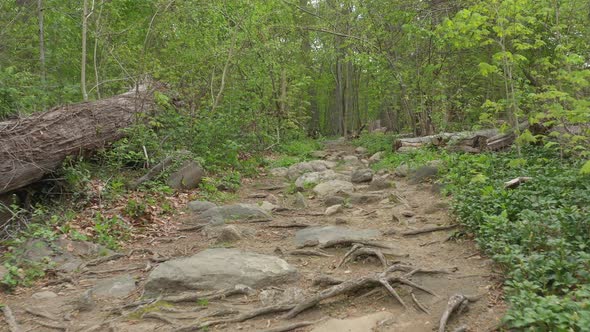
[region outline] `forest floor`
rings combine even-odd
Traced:
[[[430,182],[413,183],[407,178],[393,177],[394,187],[375,191],[366,184],[354,184],[354,193],[383,198],[360,204],[346,204],[343,210],[327,217],[325,203],[308,190],[304,193],[308,207],[301,210],[289,207],[288,183],[284,178],[266,175],[243,184],[238,193],[240,203],[258,204],[267,200],[286,208],[274,212],[271,221],[231,223],[239,230],[240,237],[219,242],[218,233],[202,229],[182,232],[184,216],[178,216],[177,230],[166,236],[140,239],[128,244],[119,256],[111,256],[109,261],[95,261],[71,273],[44,280],[31,288],[21,288],[0,300],[11,310],[22,331],[187,331],[191,330],[226,331],[431,331],[439,329],[439,322],[451,295],[462,294],[469,298],[467,310],[451,316],[446,330],[453,331],[465,325],[465,331],[494,331],[505,311],[502,290],[502,275],[490,259],[480,254],[471,239],[448,239],[457,229],[442,230],[413,235],[403,235],[408,231],[453,224],[446,199],[438,194]],[[149,276],[164,261],[194,255],[209,248],[232,248],[281,258],[297,271],[295,277],[279,283],[272,283],[256,291],[224,296],[201,296],[178,301],[163,294],[151,294],[156,300],[140,302]],[[369,281],[360,286],[310,304],[309,308],[295,315],[292,303],[302,303],[318,294],[336,293],[348,283],[333,286],[316,284],[319,276],[361,283],[371,278],[378,279],[385,268],[377,258],[363,256],[337,267],[354,242],[365,242],[364,250],[384,253],[388,266],[399,266],[398,278],[389,278],[390,284],[405,306],[381,284]],[[341,246],[322,249],[303,248],[308,251],[295,253],[319,254],[324,256],[294,255],[296,234],[306,227],[331,226],[361,230],[374,230],[376,235],[369,241],[355,241]],[[348,177],[357,165],[346,166],[341,161],[354,154],[354,147],[340,141],[326,143],[327,156],[339,155],[340,165],[334,171]],[[258,315],[250,319],[232,319],[238,315],[268,306],[273,313]],[[107,287],[112,296],[99,298],[91,294],[97,284]],[[413,269],[436,270],[445,273],[422,273]],[[133,282],[130,289],[125,281],[129,276]],[[293,295],[289,301],[280,303],[289,294]],[[294,318],[285,318],[286,313],[293,313]],[[0,329],[7,330],[7,324],[1,324]],[[298,330],[293,324],[303,322]],[[269,294],[276,299],[269,302]]]

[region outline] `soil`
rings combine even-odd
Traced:
[[[479,299],[468,304],[468,310],[451,317],[446,329],[451,332],[460,326],[466,326],[468,331],[492,331],[506,311],[501,292],[502,276],[491,260],[480,253],[473,241],[464,237],[448,240],[458,229],[451,229],[403,237],[402,232],[434,226],[453,224],[453,219],[448,210],[447,198],[441,196],[430,183],[411,184],[404,178],[395,178],[395,187],[384,191],[384,196],[395,194],[402,199],[397,204],[386,201],[350,206],[334,216],[324,216],[325,206],[309,192],[305,193],[310,208],[302,210],[290,210],[274,213],[272,224],[298,222],[316,225],[335,225],[365,229],[378,229],[384,234],[376,240],[395,247],[397,252],[408,256],[387,256],[388,260],[426,269],[453,271],[448,274],[414,275],[412,281],[432,290],[436,296],[414,289],[413,294],[429,313],[422,312],[413,300],[410,287],[398,284],[393,285],[408,307],[404,307],[382,287],[372,293],[366,294],[370,289],[330,298],[290,319],[285,319],[283,313],[265,315],[239,323],[230,323],[209,327],[207,331],[258,331],[303,321],[316,321],[329,318],[344,320],[344,325],[335,320],[321,322],[297,329],[296,331],[329,331],[331,326],[348,326],[346,322],[350,318],[350,331],[400,331],[417,332],[438,330],[439,320],[451,296],[458,293]],[[232,309],[242,312],[262,307],[258,295],[239,295],[217,300],[194,303],[173,304],[174,312],[167,306],[155,306],[121,309],[125,305],[139,300],[142,295],[142,286],[151,269],[159,263],[150,260],[153,252],[159,257],[173,258],[192,255],[207,248],[223,246],[242,249],[268,255],[279,255],[298,270],[299,281],[278,288],[298,287],[310,296],[322,290],[311,282],[321,274],[344,280],[348,280],[378,273],[384,269],[378,259],[362,258],[336,268],[349,246],[323,249],[331,257],[315,256],[296,256],[279,253],[295,249],[294,238],[297,228],[271,228],[268,222],[238,224],[246,236],[233,243],[220,243],[203,231],[177,232],[171,236],[141,240],[128,244],[125,253],[135,249],[148,249],[152,252],[137,250],[133,255],[86,268],[96,273],[71,274],[71,279],[48,278],[29,288],[21,288],[11,295],[2,295],[0,301],[11,308],[22,331],[54,331],[59,329],[73,331],[176,331],[178,327],[221,317],[201,318],[223,309]],[[94,306],[84,304],[84,294],[101,280],[130,273],[137,281],[137,289],[125,298],[97,300]],[[271,195],[286,201],[289,196],[284,189],[266,190],[260,188],[281,187],[286,180],[268,175],[245,182],[239,192],[240,202],[257,204],[269,198],[250,198]],[[344,151],[344,155],[354,155],[354,148],[344,143],[327,143],[326,150],[329,154]],[[31,298],[32,294],[43,291],[53,291],[58,297],[41,300]],[[386,313],[377,324],[372,319],[358,319],[376,313]],[[368,192],[368,186],[356,184],[355,192]],[[170,323],[156,318],[159,314],[173,319]],[[43,310],[49,318],[31,314]],[[8,331],[8,325],[2,322],[0,329]]]

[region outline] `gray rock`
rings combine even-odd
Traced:
[[[358,154],[362,154],[360,155],[366,154],[368,150],[366,148],[362,147],[357,147],[355,150],[355,152]]]
[[[96,303],[93,298],[92,295],[92,289],[89,289],[80,296],[73,301],[72,304],[73,304],[75,309],[80,311],[81,312],[87,312],[92,310],[96,307]]]
[[[409,174],[410,170],[410,169],[407,164],[402,164],[395,169],[394,174],[399,177],[405,177]]]
[[[325,159],[328,155],[329,154],[325,151],[320,150],[318,151],[314,151],[311,153],[311,157],[318,159]]]
[[[43,292],[39,292],[32,294],[31,298],[34,300],[44,300],[56,298],[58,296],[56,293],[49,291],[41,291]]]
[[[271,218],[271,215],[266,211],[257,205],[240,203],[231,205],[221,206],[209,209],[201,214],[200,216],[203,220],[207,220],[213,224],[218,224],[222,223],[226,220],[238,220],[242,219],[246,220],[250,219]]]
[[[277,177],[286,177],[288,173],[288,168],[284,167],[277,167],[279,168],[274,168],[270,170],[271,175]]]
[[[369,161],[372,165],[372,163],[376,163],[382,160],[383,157],[385,153],[381,151],[379,152],[377,152],[374,154],[369,158]]]
[[[373,171],[370,169],[359,169],[352,172],[351,177],[351,182],[355,183],[359,183],[370,182],[373,178]]]
[[[310,332],[331,332],[335,331],[358,332],[374,331],[379,327],[379,323],[395,317],[391,312],[378,312],[371,314],[355,318],[349,318],[343,319],[331,318],[323,322],[316,325]]]
[[[362,240],[370,240],[377,237],[381,234],[378,230],[370,229],[358,229],[335,226],[320,226],[316,227],[311,227],[300,230],[296,233],[295,239],[296,245],[302,245],[309,241],[318,241],[320,245],[333,240],[347,239]]]
[[[228,243],[237,241],[241,239],[242,237],[241,233],[237,227],[233,225],[229,225],[221,228],[217,240],[219,242]]]
[[[336,205],[340,205],[345,203],[345,198],[344,198],[340,196],[329,196],[331,197],[327,197],[324,201],[324,205],[328,207],[331,206]]]
[[[131,294],[135,289],[135,279],[131,275],[125,274],[126,275],[119,276],[101,281],[92,288],[92,294],[99,298],[124,298]]]
[[[384,177],[374,177],[369,185],[369,190],[374,191],[382,190],[394,187],[394,183],[386,176],[382,176]]]
[[[343,194],[350,195],[354,191],[354,187],[352,183],[346,181],[340,180],[333,180],[318,184],[313,188],[313,192],[317,195],[321,197],[334,196],[341,193]]]
[[[307,184],[317,184],[328,181],[335,180],[347,180],[347,178],[344,174],[337,173],[332,170],[326,170],[319,172],[314,172],[306,173],[302,175],[295,181],[295,185],[299,190],[303,190]]]
[[[312,160],[314,161],[303,162],[295,164],[289,167],[287,173],[287,178],[294,180],[298,178],[302,174],[310,172],[320,172],[335,167],[336,163],[328,161],[322,160]]]
[[[326,209],[324,214],[327,216],[331,216],[342,212],[343,210],[343,206],[341,205],[334,205],[330,206]]]
[[[263,201],[260,205],[261,208],[266,211],[270,213],[271,212],[280,207],[267,201]]]
[[[349,155],[348,156],[344,156],[342,159],[345,163],[349,164],[353,164],[358,163],[360,162],[358,157],[357,156]]]
[[[296,269],[280,258],[234,249],[216,248],[202,251],[190,257],[170,260],[161,264],[152,271],[148,277],[145,286],[146,293],[152,295],[160,294],[162,292],[179,292],[193,290],[202,290],[223,289],[233,287],[238,284],[242,284],[255,288],[259,288],[274,285],[282,285],[287,282],[295,280],[297,276]]]
[[[101,245],[94,243],[86,241],[75,241],[67,239],[57,239],[55,245],[63,252],[68,252],[75,255],[83,257],[87,257],[106,256],[112,254],[114,252]]]
[[[438,174],[439,169],[438,167],[426,165],[427,166],[422,166],[410,172],[410,176],[411,182],[415,184],[418,183],[426,182],[436,178]]]
[[[176,171],[170,175],[167,181],[167,185],[173,189],[182,190],[186,190],[193,189],[197,188],[205,174],[204,170],[201,165],[194,161],[187,161]]]
[[[29,260],[35,262],[41,262],[45,258],[49,258],[53,257],[55,253],[51,247],[43,240],[39,239],[28,239],[22,246],[23,253],[22,256],[24,259]]]
[[[302,193],[298,192],[294,195],[293,203],[293,207],[297,208],[298,209],[303,209],[308,207],[308,204],[306,199],[303,195]]]
[[[364,193],[355,194],[357,193],[350,195],[350,202],[353,204],[368,204],[378,202],[382,200],[384,195],[380,194]]]
[[[414,215],[415,217],[415,213],[411,211],[407,210],[402,212],[401,211],[402,216],[409,218],[413,217]]]
[[[201,213],[213,208],[217,207],[217,205],[211,202],[205,201],[192,201],[187,204],[190,211],[197,213]]]
[[[284,290],[274,288],[262,290],[259,295],[259,299],[263,306],[269,306],[274,305],[287,304],[299,302],[305,297],[305,293],[302,289],[295,287],[290,287]]]

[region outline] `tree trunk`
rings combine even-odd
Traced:
[[[38,0],[38,14],[39,36],[39,57],[41,69],[41,75],[42,85],[45,89],[46,81],[46,64],[45,51],[44,28],[44,15],[43,0]]]
[[[81,86],[81,91],[84,101],[88,101],[88,95],[86,87],[86,64],[87,48],[86,50],[88,19],[88,0],[84,0],[83,3],[82,26],[82,36],[81,69],[81,76],[80,80]]]
[[[146,98],[145,88],[142,93],[138,95],[132,92],[93,102],[87,102],[60,107],[44,112],[35,114],[27,118],[0,122],[0,194],[9,192],[40,180],[43,176],[57,169],[67,156],[78,155],[86,151],[93,151],[125,136],[121,129],[133,124],[136,113],[149,109],[152,104],[151,100]]]

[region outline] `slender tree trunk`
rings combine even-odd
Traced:
[[[87,40],[88,4],[88,0],[83,0],[82,28],[82,39],[81,72],[81,90],[84,101],[88,101],[88,95],[86,87],[86,59],[87,55],[86,44]]]
[[[102,15],[102,11],[104,3],[104,0],[101,0],[100,5],[98,16],[96,22],[96,26],[94,42],[93,59],[93,63],[95,78],[97,98],[99,99],[101,98],[100,89],[99,79],[98,64],[97,53],[98,55],[98,43],[99,37],[101,33],[101,27],[100,23]]]
[[[38,6],[38,13],[39,35],[39,57],[41,69],[41,77],[43,88],[47,87],[46,86],[46,64],[45,49],[44,26],[44,15],[43,0],[38,0],[37,4]]]

